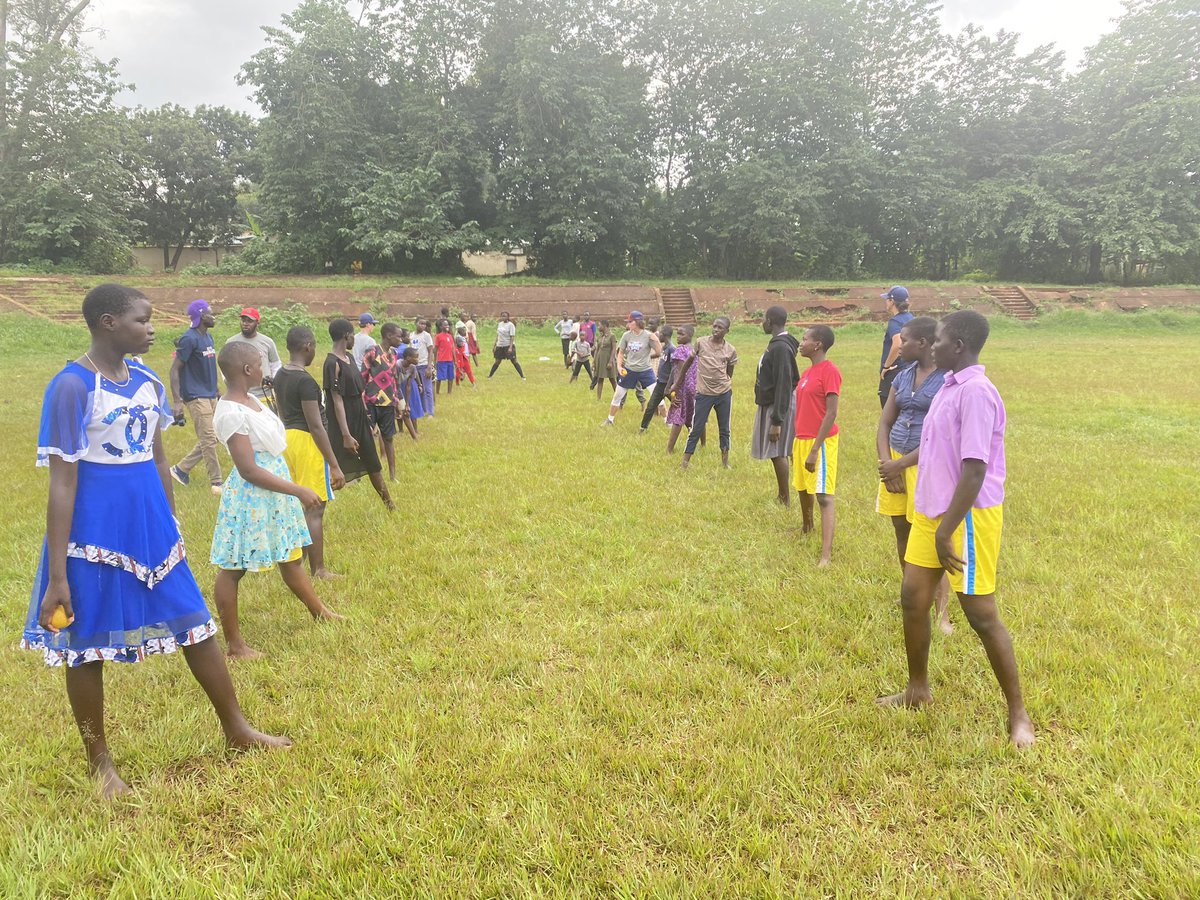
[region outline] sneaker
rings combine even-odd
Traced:
[[[177,467],[179,466],[171,466],[170,471],[171,477],[177,482],[182,485],[186,486],[190,483],[190,478],[189,474],[184,472]]]
[[[216,483],[211,485],[210,489],[213,494],[219,496],[222,494],[223,488],[223,483]]]

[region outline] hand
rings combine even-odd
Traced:
[[[344,447],[353,454],[357,456],[359,449],[359,441],[351,435],[346,435],[343,439]]]
[[[904,494],[907,490],[906,482],[902,476],[892,476],[894,477],[882,480],[886,490],[891,493],[896,494]]]
[[[330,485],[333,490],[339,490],[345,487],[345,477],[340,467],[334,466],[330,470]]]
[[[818,458],[817,451],[815,448],[807,455],[804,465],[806,470],[811,473],[815,472]]]
[[[184,403],[178,402],[172,405],[172,412],[175,419],[178,420],[184,416]]]
[[[304,508],[313,508],[317,506],[322,502],[316,492],[304,486],[297,486],[296,495]]]
[[[39,625],[42,629],[58,634],[60,629],[51,625],[51,619],[56,609],[61,606],[66,614],[69,624],[74,621],[74,616],[69,587],[65,582],[58,585],[53,579],[48,586],[43,598],[39,613]]]
[[[628,370],[625,368],[621,368],[619,371],[620,376],[624,378],[628,375]]]
[[[962,573],[964,566],[964,561],[955,553],[953,541],[953,533],[945,533],[940,525],[935,534],[935,546],[939,561],[945,570],[952,574]]]
[[[888,481],[898,477],[902,479],[905,467],[900,464],[900,460],[888,459],[879,463],[878,472],[881,480]]]
[[[768,432],[768,442],[774,443],[779,441],[781,434],[781,425],[772,425]]]

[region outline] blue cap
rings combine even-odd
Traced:
[[[909,299],[909,292],[906,287],[897,284],[885,293],[880,295],[880,299],[889,299],[896,303],[907,302]]]
[[[365,312],[359,316],[359,325],[361,326],[377,324],[376,320],[371,313]]]
[[[627,321],[639,320],[644,318],[643,313],[639,311],[635,310],[629,314]]]

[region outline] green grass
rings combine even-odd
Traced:
[[[722,472],[711,448],[682,476],[662,453],[665,428],[637,438],[632,409],[601,431],[602,409],[581,385],[566,386],[549,331],[521,336],[527,384],[509,369],[443,401],[417,446],[400,442],[402,512],[388,516],[365,483],[347,489],[328,512],[328,558],[350,577],[320,591],[349,621],[318,628],[271,573],[242,582],[243,630],[269,657],[232,667],[242,701],[256,724],[294,737],[292,751],[226,759],[215,720],[179,656],[108,668],[110,744],[136,795],[106,807],[93,797],[60,674],[16,647],[43,527],[47,476],[32,466],[41,390],[63,361],[87,348],[84,331],[0,313],[7,513],[0,524],[0,626],[10,637],[0,662],[0,896],[731,896],[1198,896],[1200,884],[1196,524],[1200,509],[1200,316],[1058,316],[1029,327],[999,320],[984,357],[1007,402],[1009,480],[999,600],[1013,635],[1039,745],[1018,755],[1004,741],[1002,701],[978,643],[955,608],[956,634],[934,639],[931,667],[937,703],[923,714],[878,711],[871,699],[902,684],[904,676],[891,526],[873,511],[878,326],[840,329],[832,357],[845,373],[835,566],[817,572],[818,543],[799,533],[799,511],[773,507],[770,467],[748,459],[754,365],[765,338],[750,328],[735,329],[734,470]],[[176,492],[193,567],[207,592],[214,574],[207,561],[216,500],[201,485]],[[175,460],[190,446],[191,429],[168,429],[167,446]],[[148,360],[165,372],[168,340]]]

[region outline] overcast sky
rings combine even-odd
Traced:
[[[135,83],[136,90],[123,96],[125,103],[152,106],[172,102],[191,107],[201,104],[224,105],[256,114],[260,112],[235,79],[241,65],[263,45],[261,26],[278,24],[281,15],[299,4],[297,0],[94,0],[88,24],[94,29],[88,37],[101,58],[119,58],[119,70],[124,80]],[[945,0],[942,17],[947,29],[955,32],[971,21],[992,33],[1001,29],[1020,33],[1022,50],[1045,43],[1054,43],[1065,52],[1068,66],[1077,66],[1085,49],[1110,29],[1122,10],[1121,0]]]

